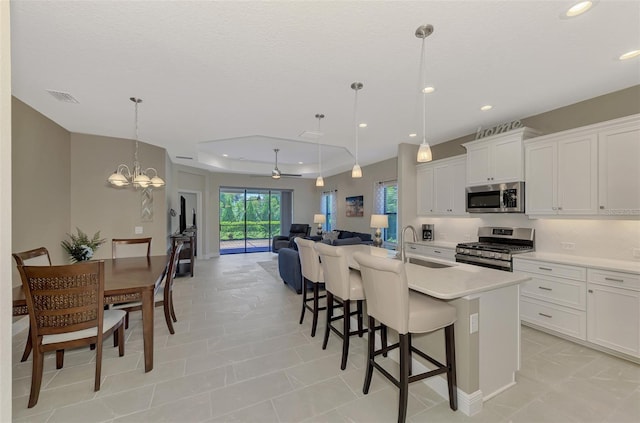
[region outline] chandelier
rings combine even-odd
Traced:
[[[432,154],[431,149],[426,140],[426,94],[433,92],[433,87],[426,87],[426,80],[425,75],[426,71],[425,60],[425,42],[426,38],[433,33],[434,29],[432,25],[422,25],[416,29],[415,36],[422,39],[422,45],[420,63],[420,90],[422,94],[422,131],[423,139],[417,154],[417,162],[430,162],[432,159]]]
[[[119,164],[113,174],[109,176],[108,181],[112,187],[123,187],[131,185],[135,188],[147,188],[149,187],[160,188],[165,185],[165,181],[158,176],[158,171],[154,168],[148,168],[143,171],[138,158],[138,106],[142,99],[131,97],[130,99],[135,105],[135,148],[133,165],[131,168],[125,164]],[[151,172],[153,172],[153,177],[149,177]]]

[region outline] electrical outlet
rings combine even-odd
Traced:
[[[470,315],[470,334],[472,334],[478,332],[478,313],[475,313]]]
[[[141,226],[136,226],[134,229],[135,234],[142,234],[143,232],[143,227]]]
[[[640,248],[634,248],[633,251],[633,257],[636,258],[640,258]]]
[[[569,250],[574,250],[575,248],[575,243],[569,242],[561,242],[562,249]]]

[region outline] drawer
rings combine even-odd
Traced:
[[[586,340],[586,312],[541,301],[525,297],[520,297],[520,316],[522,321],[527,322],[559,332],[582,340]]]
[[[586,310],[586,283],[581,281],[575,281],[567,279],[556,278],[539,275],[531,275],[531,279],[521,284],[521,295],[539,299],[545,301],[549,301],[559,305],[575,308],[581,310]]]
[[[585,281],[587,272],[586,268],[561,264],[538,261],[518,259],[514,259],[514,271],[528,272],[538,274],[565,278],[582,281]]]
[[[455,262],[455,250],[447,248],[432,247],[430,246],[411,244],[407,244],[405,252],[408,254],[421,256],[431,257],[449,261]]]
[[[588,282],[594,283],[626,289],[640,290],[640,275],[628,273],[603,270],[593,269],[588,269]]]

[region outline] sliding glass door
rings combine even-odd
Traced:
[[[220,233],[220,254],[226,254],[270,251],[273,236],[280,234],[281,220],[282,192],[274,190],[234,188],[220,188],[220,219],[219,223]]]

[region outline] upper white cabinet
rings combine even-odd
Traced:
[[[640,215],[640,120],[636,119],[598,132],[599,154],[598,160],[599,180],[599,213],[605,215]]]
[[[471,186],[496,183],[520,181],[524,180],[522,141],[539,133],[529,128],[521,128],[506,133],[463,144],[467,151],[466,178],[466,185]]]
[[[614,216],[627,215],[640,215],[640,115],[627,117],[532,139],[524,141],[526,214],[531,215],[610,215]]]
[[[462,215],[466,214],[465,205],[465,173],[466,165],[464,155],[417,165],[417,195],[418,215]]]
[[[530,140],[525,142],[525,163],[526,173],[525,201],[527,213],[531,215],[574,215],[597,214],[597,138],[595,134],[559,137],[537,142]]]

